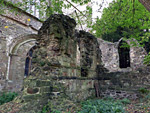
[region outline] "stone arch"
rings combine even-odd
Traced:
[[[30,34],[26,35],[26,34],[15,38],[13,38],[15,39],[11,42],[9,52],[11,54],[16,54],[18,50],[18,49],[22,44],[27,43],[31,41],[36,41],[36,40],[38,37],[38,35],[34,34]]]
[[[130,67],[130,48],[128,43],[122,39],[121,39],[118,44],[118,48],[119,60],[119,67],[121,68],[125,68]],[[124,46],[125,45],[127,46]]]
[[[8,70],[10,71],[7,72],[8,76],[7,78],[11,81],[12,81],[12,82],[15,86],[12,87],[17,89],[16,90],[20,89],[22,86],[24,76],[25,68],[25,64],[26,56],[29,50],[34,46],[35,46],[36,42],[36,40],[38,36],[34,34],[30,34],[32,35],[27,35],[20,37],[16,38],[16,40],[14,40],[10,47],[9,58],[8,65],[9,63],[8,68],[9,66]]]

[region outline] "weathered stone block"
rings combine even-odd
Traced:
[[[49,86],[45,86],[40,88],[40,93],[51,92],[53,87]]]
[[[47,86],[51,86],[52,85],[51,81],[39,80],[37,81],[36,82],[36,86],[38,87]]]
[[[29,80],[27,85],[29,86],[27,87],[36,87],[36,80]]]

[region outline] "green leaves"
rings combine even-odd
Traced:
[[[125,113],[124,106],[121,102],[122,101],[114,101],[114,99],[108,100],[99,99],[97,100],[88,100],[82,103],[82,110],[78,113]]]
[[[96,23],[93,27],[93,30],[96,30],[96,34],[94,34],[98,37],[103,37],[101,38],[106,39],[109,41],[113,41],[113,42],[117,41],[121,38],[123,37],[130,38],[135,38],[135,39],[140,36],[142,32],[141,32],[143,28],[149,28],[150,26],[150,13],[143,7],[141,3],[140,3],[136,0],[134,2],[130,0],[118,0],[115,2],[114,0],[109,6],[109,7],[104,9],[103,14],[101,19],[97,19]],[[144,33],[143,35],[145,35]]]
[[[41,20],[45,21],[50,15],[55,13],[58,14],[66,13],[62,11],[70,8],[73,10],[71,11],[70,12],[70,16],[74,18],[78,23],[84,25],[87,21],[87,26],[90,27],[91,27],[92,21],[92,8],[91,6],[87,6],[86,10],[83,11],[83,10],[78,9],[78,6],[85,5],[89,3],[90,2],[91,4],[91,0],[71,0],[71,2],[68,0],[22,0],[22,2],[13,1],[15,2],[11,3],[13,2],[6,2],[6,3],[14,5],[16,7],[18,7],[31,14],[37,17]],[[1,6],[5,6],[4,0],[0,0],[0,4]],[[3,11],[6,9],[1,8],[0,11],[1,14],[5,12]],[[76,10],[79,17],[76,16],[74,12]],[[74,4],[75,2],[75,6]]]
[[[14,92],[7,92],[9,93],[4,93],[0,94],[0,105],[1,105],[8,102],[12,101],[17,95],[18,97],[18,94]]]
[[[145,56],[144,63],[145,64],[150,65],[150,51],[149,54]]]

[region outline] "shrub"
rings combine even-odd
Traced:
[[[82,103],[82,110],[78,113],[125,113],[124,107],[122,103],[120,102],[122,101],[115,101],[112,99],[111,101],[110,99],[108,100],[98,99],[100,100],[88,100]]]
[[[122,103],[126,105],[126,104],[130,104],[131,102],[129,99],[125,98],[122,100],[121,101]]]
[[[149,92],[150,91],[144,88],[140,88],[139,91],[140,93],[144,94],[148,94]]]
[[[4,93],[0,94],[0,105],[1,105],[8,102],[12,101],[17,95],[18,97],[18,94],[14,92],[6,92],[8,93]]]
[[[44,61],[40,61],[40,66],[44,66],[46,63]]]

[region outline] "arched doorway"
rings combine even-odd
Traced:
[[[121,40],[118,47],[119,59],[119,67],[121,68],[125,68],[130,67],[130,50],[129,46],[125,41]]]
[[[30,74],[32,63],[32,56],[33,52],[36,48],[36,46],[34,46],[28,51],[25,63],[25,71],[24,76],[28,76]]]

